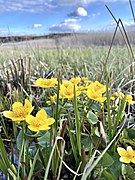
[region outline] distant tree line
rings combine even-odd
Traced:
[[[80,44],[87,47],[87,46],[94,45],[99,46],[103,46],[110,45],[111,42],[114,34],[115,33],[110,31],[94,32],[90,31],[92,32],[84,33],[52,33],[47,35],[43,35],[37,36],[38,35],[20,36],[10,36],[0,37],[0,42],[2,43],[13,42],[17,42],[33,40],[42,39],[54,39],[59,43],[65,40],[64,39],[64,38],[69,39],[67,38],[72,39],[72,43],[75,44]],[[117,32],[117,33],[114,40],[113,44],[116,45],[124,45],[125,43],[125,41],[121,33],[119,32]],[[135,30],[128,30],[127,32],[128,38],[131,44],[135,44]]]
[[[32,35],[18,36],[0,36],[0,41],[1,43],[14,42],[18,42],[30,40],[43,39],[43,38],[46,39],[54,39],[65,36],[69,36],[72,34],[70,33],[50,33],[52,34],[44,35]]]

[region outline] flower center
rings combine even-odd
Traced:
[[[39,120],[35,118],[33,121],[33,125],[37,127],[41,126],[42,124]]]
[[[45,85],[49,86],[51,82],[51,80],[49,79],[44,81],[44,85]]]
[[[21,107],[17,108],[14,112],[15,116],[18,117],[26,117],[27,113],[27,109],[23,107]]]

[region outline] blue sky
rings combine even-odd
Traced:
[[[17,35],[34,34],[41,35],[56,32],[78,32],[97,31],[108,30],[116,26],[115,25],[114,21],[109,13],[105,7],[105,3],[109,7],[117,19],[121,18],[123,22],[126,27],[131,28],[135,26],[134,23],[131,12],[128,0],[0,0],[0,36],[5,35]],[[135,0],[132,0],[133,6],[135,10]]]

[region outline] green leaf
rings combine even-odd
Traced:
[[[50,107],[42,107],[42,110],[43,108],[46,112],[48,116],[48,117],[52,117],[52,108]]]
[[[83,136],[81,139],[81,143],[83,147],[84,144],[85,150],[85,151],[89,151],[90,149],[90,144],[91,144],[90,140],[88,136]]]
[[[109,180],[116,180],[118,179],[109,172],[110,171],[104,170],[103,173],[104,177],[105,177]]]
[[[38,139],[39,142],[38,142],[40,146],[46,147],[44,146],[47,146],[45,145],[50,146],[50,132],[48,130],[44,135],[39,138]]]
[[[21,144],[23,137],[23,131],[21,130],[18,135],[17,138],[16,142],[17,144],[17,149],[20,150],[22,146],[22,142]]]
[[[126,129],[128,137],[128,138],[133,140],[134,138],[135,140],[135,129],[131,128],[133,129]]]
[[[126,167],[126,173],[128,177],[132,180],[134,180],[135,178],[134,169],[128,164]]]
[[[102,166],[107,167],[111,166],[114,162],[113,158],[107,153],[106,152],[101,161],[102,162]]]
[[[96,124],[98,121],[98,117],[91,111],[90,110],[87,114],[88,122],[91,124]]]
[[[33,163],[30,169],[30,170],[27,180],[31,180],[32,178],[33,173],[36,162],[38,157],[39,149],[37,149],[37,151],[34,157]]]
[[[92,107],[90,108],[96,112],[101,112],[101,106],[98,104],[93,103],[91,106]]]

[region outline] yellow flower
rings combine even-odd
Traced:
[[[105,86],[97,81],[94,82],[92,82],[88,87],[87,85],[87,90],[83,92],[89,97],[89,98],[102,103],[103,102],[106,100],[106,97],[103,97],[102,95],[106,90],[106,86]]]
[[[131,146],[128,146],[126,151],[124,148],[118,147],[117,149],[118,153],[121,157],[120,156],[120,161],[124,163],[131,163],[129,162],[135,163],[135,150],[133,150]]]
[[[113,95],[116,99],[117,97],[121,99],[125,98],[124,97],[124,94],[121,92],[115,92]]]
[[[62,80],[62,86],[63,84],[66,88],[67,87],[73,83],[67,80]]]
[[[50,100],[45,102],[49,105],[50,105],[55,102],[56,102],[57,98],[57,94],[56,94],[52,96],[50,96]]]
[[[47,118],[47,115],[45,110],[43,109],[42,109],[38,111],[36,115],[36,117],[32,116],[33,115],[28,115],[26,118],[26,122],[29,124],[28,127],[31,131],[35,131],[36,132],[42,130],[46,130],[50,129],[49,125],[51,125],[55,122],[54,118]]]
[[[111,95],[110,100],[114,101],[116,99],[114,98],[116,97],[112,96]]]
[[[86,91],[85,92],[88,97],[89,98],[102,103],[103,102],[107,99],[106,97],[102,97],[102,93],[101,92],[97,92],[93,90],[95,89],[89,89]]]
[[[27,114],[28,115],[33,111],[34,107],[32,107],[31,102],[30,104],[29,100],[25,99],[25,103],[23,107],[22,103],[18,102],[15,102],[12,106],[12,111],[4,111],[3,114],[5,117],[11,119],[13,121],[17,121],[19,122],[26,119]]]
[[[82,77],[81,80],[83,83],[89,82],[88,78],[86,77]]]
[[[56,78],[46,79],[44,79],[40,78],[35,81],[37,82],[34,82],[35,85],[43,88],[47,88],[54,87],[57,83],[57,79]]]
[[[133,99],[131,95],[126,95],[126,97],[125,101],[132,105],[135,104],[135,100],[134,102]],[[115,92],[113,95],[114,98],[119,98],[120,100],[124,98],[125,95],[121,92],[117,93],[119,92]]]
[[[71,78],[70,81],[72,84],[78,84],[81,80],[81,78],[79,77],[77,78]]]
[[[66,87],[62,84],[60,87],[60,96],[63,98],[67,98],[69,100],[73,100],[74,96],[74,84],[70,84],[70,85]],[[75,88],[76,92],[76,96],[79,96],[81,93],[81,91],[80,91],[78,86],[76,84]]]
[[[102,94],[106,92],[106,86],[102,84],[97,81],[93,82],[86,88],[91,89],[93,89],[95,92],[100,93]]]
[[[126,102],[127,102],[132,105],[135,104],[135,101],[132,100],[132,96],[130,95],[126,95]]]

